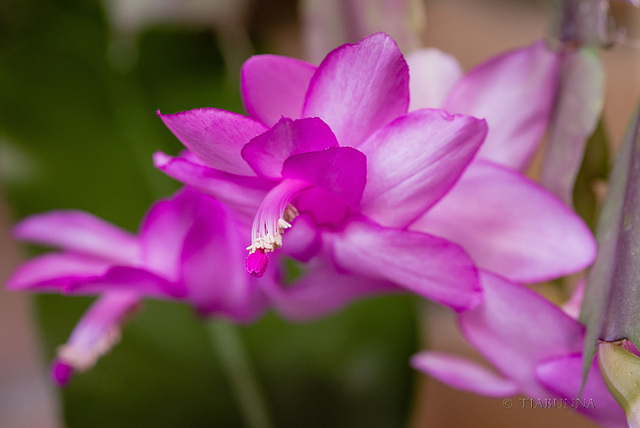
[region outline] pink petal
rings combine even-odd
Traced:
[[[582,350],[584,327],[568,316],[560,309],[536,293],[521,285],[509,282],[486,272],[480,272],[484,300],[477,308],[459,314],[459,322],[464,336],[475,347],[504,375],[518,384],[523,392],[530,397],[545,397],[549,394],[540,386],[535,377],[535,367],[541,362],[551,357],[577,353]]]
[[[592,364],[583,390],[581,390],[582,384],[583,363],[582,354],[576,354],[549,359],[540,363],[536,368],[536,376],[540,383],[556,394],[566,399],[564,402],[566,407],[571,407],[600,424],[609,427],[627,427],[625,413],[608,391],[600,373],[596,359]]]
[[[358,150],[348,147],[332,147],[325,150],[294,155],[288,158],[284,163],[282,170],[282,177],[304,181],[314,185],[336,196],[349,205],[357,205],[362,197],[366,181],[366,157]]]
[[[163,299],[168,297],[179,298],[183,297],[185,293],[184,287],[179,284],[172,283],[161,277],[153,273],[139,268],[124,266],[113,266],[103,276],[75,282],[63,291],[74,294],[98,294],[115,291],[134,292],[141,296],[159,298]]]
[[[167,115],[158,114],[165,124],[184,145],[201,159],[208,166],[228,173],[251,176],[255,175],[251,169],[241,157],[240,152],[243,146],[256,136],[267,130],[265,126],[251,118],[227,111],[210,108],[203,108]]]
[[[322,189],[315,187],[306,190],[292,201],[293,206],[296,207],[301,215],[306,215],[312,222],[317,229],[324,229],[339,230],[351,216],[354,210],[344,201],[330,193]]]
[[[296,59],[272,55],[261,55],[252,57],[245,62],[241,71],[241,89],[245,107],[250,116],[269,126],[273,126],[282,116],[294,119],[300,118],[307,90],[311,79],[316,69],[316,66]]]
[[[454,85],[463,75],[463,71],[457,60],[452,56],[433,48],[417,50],[406,56],[406,60],[409,67],[410,79],[410,100],[409,111],[413,111],[424,108],[439,108],[443,105],[448,94]]]
[[[202,192],[213,196],[247,218],[252,219],[263,198],[274,184],[257,177],[249,177],[230,174],[210,168],[193,161],[188,154],[183,157],[171,157],[158,151],[154,156],[154,163],[156,167],[171,177]]]
[[[16,238],[26,241],[59,247],[63,249],[103,258],[112,262],[133,263],[139,259],[139,245],[135,236],[107,222],[88,213],[77,211],[69,210],[65,211],[54,211],[42,214],[33,215],[23,220],[14,227],[14,234]]]
[[[283,118],[269,130],[253,139],[244,146],[241,153],[243,158],[259,176],[269,179],[280,180],[283,163],[291,155],[322,150],[331,147],[338,146],[338,142],[328,126],[318,118],[310,118],[295,120]]]
[[[128,316],[139,306],[140,300],[136,294],[129,293],[113,292],[101,296],[89,309],[74,329],[68,342],[58,349],[58,357],[54,364],[56,380],[68,381],[69,373],[61,377],[60,364],[63,364],[76,370],[83,371],[87,370],[93,366],[99,357],[105,354],[120,340],[120,327]]]
[[[475,68],[456,84],[444,105],[445,109],[453,113],[462,113],[481,118],[486,118],[489,126],[489,133],[485,142],[480,151],[479,156],[517,169],[523,168],[528,164],[546,129],[550,118],[557,86],[561,56],[548,50],[542,41],[528,47],[512,51],[490,60]]]
[[[471,260],[460,247],[442,239],[420,233],[381,227],[372,223],[352,222],[340,233],[334,235],[332,242],[334,260],[341,267],[348,271],[360,274],[366,277],[387,279],[412,292],[441,304],[449,306],[456,310],[463,310],[477,306],[481,299],[481,291],[476,269]]]
[[[330,262],[316,257],[310,264],[305,266],[306,270],[302,277],[290,284],[280,285],[273,283],[268,285],[266,291],[277,311],[289,319],[301,321],[327,315],[338,310],[356,300],[384,293],[397,293],[405,291],[387,280],[337,273]]]
[[[192,189],[185,188],[170,199],[160,201],[153,205],[143,221],[140,234],[143,251],[143,261],[146,268],[161,275],[174,283],[180,280],[180,256],[186,235],[193,224],[195,215],[202,215],[204,208],[203,199],[209,197]]]
[[[377,129],[384,126],[407,112],[409,100],[409,78],[407,66],[395,42],[382,32],[367,37],[356,44],[346,44],[331,52],[318,68],[311,81],[303,112],[303,117],[319,117],[329,125],[341,145],[356,147]]]
[[[411,364],[413,368],[429,375],[454,388],[491,397],[500,397],[516,395],[519,391],[518,385],[489,369],[467,359],[438,352],[424,351],[411,357]]]
[[[53,291],[57,292],[69,290],[74,284],[103,276],[112,264],[110,262],[85,255],[69,253],[50,253],[29,260],[21,264],[7,281],[6,285],[9,290],[36,290],[40,292]]]
[[[380,223],[388,226],[403,227],[421,215],[442,197],[456,182],[477,151],[486,134],[486,123],[482,120],[460,115],[452,116],[441,110],[419,110],[402,117],[377,132],[358,148],[367,156],[367,183],[362,202],[362,211]]]
[[[549,192],[517,172],[486,162],[477,161],[473,163],[453,189],[437,205],[411,226],[411,228],[445,238],[462,246],[480,267],[519,282],[535,282],[554,278],[578,271],[588,266],[595,258],[596,246],[592,234],[580,218]]]
[[[188,289],[188,301],[203,315],[219,314],[236,321],[245,322],[253,320],[265,310],[266,303],[256,280],[252,279],[245,273],[244,264],[246,253],[246,240],[249,235],[249,230],[239,226],[225,207],[212,198],[203,198],[200,202],[201,208],[193,214],[193,223],[186,235],[180,256],[181,276]]]

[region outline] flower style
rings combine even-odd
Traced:
[[[541,296],[521,285],[512,283],[484,271],[481,275],[483,290],[483,302],[476,308],[457,315],[459,326],[465,337],[500,373],[495,372],[482,365],[463,358],[433,351],[423,351],[412,358],[413,367],[455,388],[493,397],[502,397],[522,394],[545,403],[547,399],[554,399],[557,407],[572,407],[603,426],[618,427],[626,426],[624,413],[609,393],[603,381],[596,360],[592,365],[584,388],[581,392],[582,376],[582,351],[585,331],[584,326]]]
[[[256,281],[241,272],[244,261],[244,252],[235,250],[241,242],[243,229],[223,205],[207,195],[186,187],[172,198],[160,201],[153,206],[142,223],[138,237],[86,213],[77,211],[56,211],[29,217],[15,227],[15,235],[21,240],[60,247],[62,252],[42,255],[26,262],[17,269],[7,283],[8,289],[71,294],[100,294],[98,298],[74,330],[67,344],[60,347],[52,369],[52,377],[59,384],[66,384],[74,370],[86,370],[119,339],[120,325],[139,306],[143,297],[178,300],[191,304],[201,316],[219,315],[238,322],[249,322],[260,316],[266,307],[266,299]]]
[[[247,268],[257,276],[266,268],[266,254],[279,247],[290,256],[309,263],[310,272],[290,288],[273,290],[271,297],[282,311],[295,318],[321,314],[365,294],[405,289],[460,311],[478,305],[480,291],[471,255],[480,266],[519,281],[547,279],[582,269],[592,261],[596,249],[587,227],[556,198],[518,173],[485,160],[473,161],[487,132],[485,121],[432,109],[409,110],[409,72],[401,53],[391,38],[379,32],[354,45],[344,45],[330,53],[318,67],[290,58],[267,55],[250,58],[242,69],[242,94],[250,117],[215,109],[199,109],[160,117],[190,152],[175,158],[157,152],[155,165],[169,175],[210,194],[234,208],[242,216],[254,217]],[[453,243],[443,230],[459,241],[465,251]],[[455,223],[445,217],[456,210]],[[282,233],[291,226],[283,244]],[[463,197],[450,198],[452,191]]]

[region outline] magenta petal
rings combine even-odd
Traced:
[[[241,71],[241,90],[245,107],[250,116],[259,120],[267,126],[272,126],[282,117],[286,117],[296,119],[301,117],[302,110],[309,83],[316,69],[314,65],[296,59],[272,55],[260,55],[252,57],[245,62]]]
[[[573,408],[601,425],[609,427],[627,427],[625,413],[610,394],[601,376],[596,359],[592,364],[584,388],[581,392],[583,368],[582,354],[575,354],[546,360],[538,365],[535,370],[536,376],[540,383],[557,395],[565,399],[568,407],[574,404]]]
[[[111,292],[103,295],[91,306],[74,329],[67,343],[58,348],[58,355],[55,363],[57,367],[62,363],[76,370],[83,371],[87,370],[93,366],[99,357],[107,353],[120,338],[120,328],[128,316],[139,306],[140,298],[134,293]],[[56,374],[63,375],[59,366],[56,370]],[[65,380],[61,375],[61,380]]]
[[[274,184],[257,177],[241,176],[227,173],[213,169],[193,161],[188,156],[175,158],[157,151],[154,155],[154,163],[156,167],[171,177],[202,192],[212,196],[229,206],[239,213],[245,215],[247,219],[252,219],[265,196]]]
[[[477,306],[481,299],[481,291],[476,269],[471,260],[460,247],[442,239],[421,233],[381,227],[372,223],[352,222],[340,233],[333,236],[333,255],[336,263],[345,269],[365,276],[383,278],[396,283],[414,293],[457,310],[464,310]]]
[[[245,322],[255,319],[264,309],[266,305],[257,282],[249,277],[245,272],[246,242],[250,230],[240,227],[234,220],[229,211],[221,204],[212,198],[202,195],[197,202],[197,209],[191,213],[190,218],[192,223],[184,238],[184,242],[180,254],[180,275],[188,289],[186,299],[203,315],[219,314],[237,321]]]
[[[459,322],[463,333],[467,340],[483,354],[499,371],[519,385],[523,393],[531,397],[545,397],[549,395],[538,383],[534,374],[535,367],[544,360],[551,357],[581,352],[584,332],[584,327],[567,315],[560,309],[536,293],[521,285],[509,282],[494,275],[481,271],[483,301],[477,308],[459,314]]]
[[[399,293],[405,290],[384,279],[377,279],[337,273],[331,264],[320,258],[316,258],[307,266],[308,268],[301,278],[290,284],[283,285],[269,284],[266,290],[267,294],[278,312],[290,319],[297,320],[306,320],[327,315],[338,310],[356,300],[384,293]]]
[[[178,298],[184,297],[185,293],[184,287],[176,283],[172,283],[157,275],[143,269],[125,266],[114,266],[107,271],[103,276],[88,279],[84,281],[77,281],[70,285],[65,291],[74,294],[98,294],[111,291],[122,291],[135,292],[141,296],[159,298],[165,298],[169,297]]]
[[[596,249],[595,241],[588,228],[581,219],[552,194],[517,172],[486,162],[473,162],[453,189],[432,209],[412,225],[411,229],[433,234],[455,242],[463,247],[481,268],[495,272],[517,282],[536,282],[558,277],[581,270],[594,260]]]
[[[304,181],[314,185],[336,196],[349,205],[356,205],[360,202],[366,181],[367,160],[365,156],[357,150],[349,147],[333,147],[321,151],[305,153],[291,156],[284,163],[282,170],[282,177]]]
[[[550,51],[545,47],[544,42],[539,42],[529,47],[509,52],[482,64],[471,71],[454,86],[443,108],[452,113],[460,113],[487,119],[489,127],[489,134],[479,153],[479,157],[519,169],[525,167],[530,160],[545,131],[549,121],[557,87],[561,55]]]
[[[382,32],[367,37],[356,44],[346,44],[336,49],[329,54],[318,68],[311,81],[303,113],[303,117],[319,117],[330,126],[341,145],[356,147],[374,131],[407,112],[409,100],[409,75],[406,63],[395,42]]]
[[[42,214],[33,215],[23,220],[14,227],[14,235],[19,239],[40,244],[51,245],[67,250],[95,256],[116,262],[133,263],[139,259],[139,246],[135,236],[105,221],[85,212],[68,210],[69,211],[54,211]]]
[[[143,251],[143,263],[150,271],[155,272],[173,282],[177,282],[180,278],[180,256],[185,238],[197,215],[206,215],[206,200],[212,198],[189,188],[184,188],[169,200],[161,200],[154,204],[143,220],[140,233]]]
[[[487,132],[486,123],[482,120],[460,115],[452,116],[441,110],[426,109],[413,112],[396,120],[376,133],[358,148],[367,156],[367,182],[362,201],[362,211],[381,224],[394,227],[403,227],[421,215],[442,197],[456,182],[477,151]]]
[[[490,397],[501,397],[514,395],[519,392],[518,385],[489,369],[467,359],[438,352],[424,351],[411,357],[411,364],[413,368],[429,375],[454,388]]]
[[[443,104],[454,84],[464,75],[461,67],[455,58],[436,49],[430,48],[415,51],[406,56],[406,60],[409,67],[410,79],[410,102],[409,111],[414,111],[423,108],[440,108]]]
[[[203,108],[167,115],[158,114],[165,124],[184,145],[201,159],[206,165],[229,173],[250,176],[255,175],[251,169],[241,157],[240,152],[243,146],[256,136],[267,130],[265,126],[251,118],[227,111],[210,108]]]
[[[241,155],[258,175],[270,179],[280,179],[283,163],[291,155],[322,150],[331,147],[338,146],[337,140],[329,127],[319,118],[310,118],[295,120],[283,118],[269,130],[253,139],[243,147]]]
[[[33,258],[21,264],[7,281],[6,285],[9,290],[36,290],[41,292],[54,291],[69,291],[74,284],[103,276],[112,263],[103,260],[78,254],[68,253],[52,253]]]

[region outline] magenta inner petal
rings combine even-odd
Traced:
[[[283,164],[288,157],[301,153],[317,151],[331,147],[338,146],[337,140],[329,127],[318,118],[310,118],[295,120],[283,118],[269,130],[253,139],[242,148],[242,156],[258,175],[268,179],[280,179]]]

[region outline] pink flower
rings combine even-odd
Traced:
[[[91,367],[99,356],[107,352],[118,339],[121,323],[137,308],[144,297],[178,300],[190,304],[203,316],[219,315],[238,322],[249,322],[261,315],[266,307],[266,299],[256,281],[242,272],[245,254],[242,250],[241,228],[225,207],[209,196],[186,188],[170,199],[157,202],[143,220],[138,236],[132,235],[87,213],[76,211],[56,211],[29,217],[14,227],[15,235],[22,240],[60,247],[62,252],[42,255],[23,263],[9,279],[7,285],[8,289],[71,294],[97,294],[101,295],[73,331],[68,343],[60,348],[51,374],[58,383],[65,385],[74,369],[83,371]]]
[[[536,293],[522,286],[487,273],[481,273],[483,292],[483,303],[476,308],[457,315],[460,328],[467,340],[497,369],[498,373],[481,365],[463,358],[432,351],[421,352],[412,358],[413,367],[455,388],[493,397],[502,397],[520,394],[532,398],[533,402],[521,400],[514,403],[518,406],[532,407],[540,399],[545,406],[548,398],[554,407],[571,407],[604,426],[617,427],[626,427],[624,413],[609,393],[600,375],[597,361],[593,362],[585,387],[581,394],[583,361],[582,356],[585,329],[580,323]]]
[[[235,209],[239,215],[253,217],[253,233],[247,241],[251,254],[247,264],[255,275],[265,268],[266,254],[278,248],[299,260],[310,261],[308,274],[290,288],[272,290],[271,296],[282,311],[296,317],[319,315],[361,295],[404,289],[462,311],[479,303],[479,291],[474,264],[519,281],[548,279],[582,269],[592,261],[596,249],[591,234],[579,218],[553,196],[518,173],[484,160],[472,161],[486,134],[485,122],[469,116],[449,114],[441,110],[421,109],[409,112],[409,73],[405,62],[393,40],[379,32],[354,45],[344,45],[330,53],[318,67],[293,59],[268,55],[253,57],[246,62],[241,73],[244,103],[251,117],[214,109],[194,110],[160,117],[190,152],[177,159],[156,153],[156,166],[171,176],[212,195]]]

